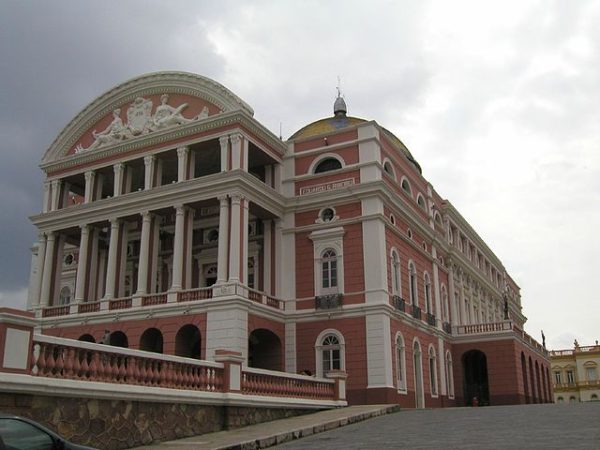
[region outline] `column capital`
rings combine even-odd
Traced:
[[[178,157],[182,157],[186,155],[189,151],[189,147],[187,146],[181,146],[176,149]]]
[[[183,215],[186,209],[186,206],[182,204],[177,204],[173,206],[176,212],[176,215]]]
[[[56,187],[61,185],[62,184],[62,180],[60,179],[56,179],[51,181],[53,187]]]
[[[90,226],[88,225],[90,224],[82,224],[84,225],[80,225],[79,227],[82,233],[89,233]]]
[[[152,218],[153,214],[150,210],[145,210],[141,212],[140,211],[140,216],[141,214],[143,220],[149,220]]]
[[[50,189],[51,185],[52,182],[48,180],[45,180],[44,183],[44,190],[47,191]]]
[[[148,155],[144,157],[144,164],[145,166],[149,166],[154,162],[156,158],[155,155]]]
[[[245,199],[245,198],[242,194],[238,193],[235,193],[230,195],[232,203],[233,204],[240,204],[243,199]]]
[[[232,145],[237,145],[240,141],[243,136],[241,133],[234,133],[230,135],[230,138]]]
[[[47,231],[49,232],[45,232],[46,237],[48,241],[54,241],[56,237],[56,232],[52,231]]]
[[[84,177],[86,181],[88,181],[92,179],[95,175],[95,171],[91,170],[84,172]]]
[[[117,217],[112,217],[108,219],[111,225],[111,228],[116,228],[120,225],[121,221],[121,219]]]
[[[46,233],[42,232],[39,232],[38,235],[38,240],[41,241],[45,240],[47,236]]]
[[[113,164],[113,169],[114,173],[117,173],[123,170],[125,166],[125,164],[121,162],[120,162]]]
[[[220,205],[223,206],[225,205],[223,204],[227,204],[229,196],[227,194],[223,194],[216,197],[220,201]]]
[[[230,137],[228,136],[230,135],[225,135],[220,137],[219,136],[219,141],[221,148],[225,147],[228,145]]]

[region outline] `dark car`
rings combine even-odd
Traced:
[[[67,441],[51,430],[29,419],[16,416],[4,415],[0,415],[0,450],[96,450],[92,448],[75,444]]]

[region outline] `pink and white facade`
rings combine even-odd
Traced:
[[[39,230],[39,242],[34,246],[28,309],[36,312],[42,334],[92,341],[214,361],[217,348],[241,353],[248,367],[317,374],[338,369],[346,371],[349,403],[399,403],[409,408],[471,404],[473,396],[484,405],[552,401],[547,351],[524,332],[519,289],[502,264],[450,202],[439,195],[421,173],[420,166],[399,139],[375,122],[347,116],[343,99],[336,99],[334,116],[311,123],[283,142],[253,118],[252,108],[220,84],[197,75],[165,71],[132,79],[96,99],[69,123],[44,155],[41,166],[46,176],[42,213],[31,218]]]

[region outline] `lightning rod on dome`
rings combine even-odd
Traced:
[[[341,93],[341,79],[338,75],[338,83],[336,87],[337,91],[337,97],[334,103],[334,117],[346,117],[347,109],[345,101]]]

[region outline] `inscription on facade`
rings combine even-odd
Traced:
[[[300,188],[300,195],[305,195],[319,193],[324,192],[341,189],[355,184],[354,178],[351,178],[342,180],[328,183],[311,186]]]

